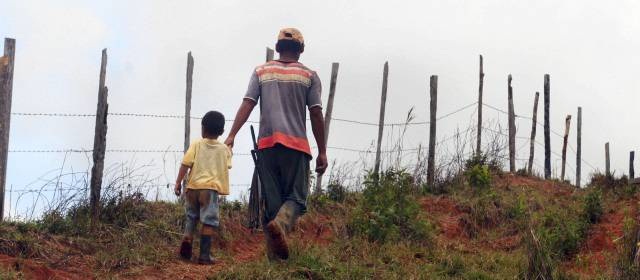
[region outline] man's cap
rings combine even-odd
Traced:
[[[304,39],[302,34],[298,29],[294,28],[284,28],[280,30],[278,37],[278,41],[281,40],[289,40],[297,42],[303,45],[304,45]]]

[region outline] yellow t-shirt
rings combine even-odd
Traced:
[[[191,168],[187,180],[187,189],[209,189],[217,191],[221,195],[229,195],[229,170],[232,166],[231,157],[232,159],[232,152],[225,144],[213,139],[202,139],[192,142],[182,161],[182,164]]]

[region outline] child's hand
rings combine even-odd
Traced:
[[[174,190],[174,192],[176,196],[180,196],[181,192],[181,182],[176,182]]]

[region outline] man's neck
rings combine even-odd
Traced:
[[[298,62],[299,58],[299,56],[298,54],[286,53],[280,53],[278,60],[278,61],[285,62]]]

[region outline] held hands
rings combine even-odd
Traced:
[[[176,196],[180,196],[181,192],[181,181],[177,181],[175,185],[174,192]]]
[[[320,175],[324,174],[328,166],[328,162],[326,153],[322,153],[318,155],[316,159],[316,170],[314,171]]]
[[[225,139],[224,144],[228,146],[231,150],[232,149],[234,144],[235,136],[228,136],[226,140]]]

